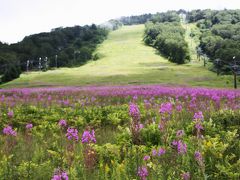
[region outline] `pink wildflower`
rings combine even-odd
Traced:
[[[157,155],[157,151],[158,150],[154,149],[152,151],[152,156],[156,156]]]
[[[17,134],[17,132],[16,131],[12,129],[12,126],[8,126],[3,129],[3,134],[12,136],[16,136]]]
[[[162,103],[159,111],[161,114],[168,113],[166,114],[171,114],[172,112],[172,104],[169,102],[165,103]]]
[[[12,118],[14,115],[13,111],[9,111],[7,115],[8,115],[9,118]]]
[[[129,115],[134,119],[135,119],[139,120],[140,118],[140,113],[139,109],[137,105],[133,103],[131,103],[129,107]]]
[[[51,180],[69,180],[67,173],[63,171],[59,170],[57,170]]]
[[[138,174],[137,172],[138,176],[142,179],[140,180],[146,180],[147,175],[148,177],[148,172],[147,167],[143,166],[138,168]]]
[[[145,155],[147,156],[144,156],[143,160],[145,161],[150,160],[150,156],[149,155]]]
[[[67,125],[67,124],[66,120],[63,120],[63,119],[59,121],[58,124],[58,125],[62,127],[66,127]]]
[[[158,156],[160,156],[166,153],[166,150],[164,148],[160,148],[158,152]]]
[[[78,130],[74,128],[68,128],[67,130],[66,137],[70,140],[74,140],[78,141],[79,137],[78,136]]]
[[[30,123],[26,125],[26,129],[32,129],[33,128],[33,124]]]
[[[93,129],[92,132],[91,132],[87,130],[83,132],[82,139],[82,143],[96,143],[95,132]]]
[[[181,174],[182,179],[185,180],[189,180],[190,178],[190,173],[189,172],[185,172]]]
[[[195,121],[198,120],[203,120],[204,118],[203,114],[200,110],[198,113],[197,111],[194,115],[194,119]]]

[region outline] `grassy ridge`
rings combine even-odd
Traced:
[[[116,31],[110,32],[108,39],[99,46],[97,52],[103,57],[97,61],[92,61],[83,66],[75,68],[62,68],[46,72],[34,72],[27,74],[22,74],[20,78],[6,84],[2,85],[2,87],[24,87],[47,86],[65,86],[69,85],[73,86],[84,85],[123,84],[152,84],[156,83],[163,84],[200,86],[219,87],[232,87],[232,76],[225,76],[217,77],[217,75],[204,68],[202,62],[191,63],[184,65],[176,65],[167,61],[166,59],[158,55],[154,49],[143,44],[142,39],[144,29],[144,25],[135,25],[133,26],[126,26]],[[191,28],[194,26],[190,26],[187,28]]]

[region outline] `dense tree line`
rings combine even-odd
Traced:
[[[145,14],[134,16],[122,17],[118,20],[124,25],[129,25],[140,24],[144,24],[148,22],[149,21],[151,21],[155,23],[158,22],[173,22],[180,21],[179,14],[182,13],[186,13],[186,11],[182,10],[178,10],[180,11],[170,11],[153,14]]]
[[[179,22],[175,22],[155,23],[150,22],[146,24],[146,26],[144,40],[145,43],[157,49],[162,55],[166,56],[169,60],[178,64],[182,64],[190,60],[189,50],[188,49],[188,45],[184,39],[185,31]]]
[[[8,81],[15,78],[19,76],[20,72],[26,70],[26,66],[27,60],[32,64],[28,65],[36,68],[39,66],[39,58],[47,61],[49,67],[66,67],[84,64],[88,60],[92,58],[93,52],[96,48],[97,44],[101,43],[106,37],[108,32],[105,28],[101,28],[93,24],[94,25],[79,26],[69,27],[63,28],[61,27],[54,29],[50,32],[46,33],[41,33],[28,36],[24,38],[21,42],[9,45],[7,44],[0,43],[0,74],[3,74],[2,81]],[[14,76],[12,72],[17,72]]]
[[[187,13],[187,18],[189,22],[197,22],[197,26],[201,28],[202,29],[211,28],[213,25],[218,24],[235,24],[239,22],[240,22],[240,10],[213,10],[207,9],[205,10],[194,10]]]
[[[211,60],[220,59],[219,63],[214,63],[214,70],[220,68],[223,73],[230,73],[232,69],[231,68],[232,63],[236,60],[238,64],[240,60],[240,10],[223,10],[219,11],[211,10],[196,10],[188,13],[188,20],[191,22],[196,22],[198,27],[202,30],[202,34],[200,37],[200,46],[202,53],[203,53],[209,56]],[[235,59],[232,58],[235,56]]]
[[[112,19],[106,22],[101,24],[100,27],[110,30],[116,30],[123,26],[123,23],[116,19]]]
[[[158,13],[154,14],[150,20],[151,21],[154,23],[169,22],[180,22],[179,12],[175,11],[166,11],[168,12]]]
[[[141,24],[145,24],[146,22],[152,18],[153,14],[143,14],[141,15],[135,16],[121,17],[119,20],[122,24],[127,25]]]
[[[62,27],[57,28],[48,33],[41,33],[28,36],[24,38],[21,42],[9,45],[0,42],[0,76],[2,75],[1,81],[5,82],[15,78],[19,77],[20,73],[27,70],[27,62],[30,69],[46,69],[46,66],[50,67],[66,67],[84,64],[88,59],[99,59],[95,54],[93,57],[93,52],[98,44],[102,42],[106,37],[109,30],[115,30],[124,25],[143,24],[149,21],[156,23],[159,22],[172,22],[179,21],[179,16],[177,15],[183,11],[179,11],[169,11],[165,13],[147,14],[139,15],[137,16],[123,17],[119,19],[112,19],[98,26],[94,25],[88,26],[79,26],[62,28]],[[168,56],[175,60],[175,56]],[[48,65],[43,61],[47,59]],[[41,64],[39,58],[41,58]]]

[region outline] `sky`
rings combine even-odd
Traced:
[[[0,0],[0,42],[14,43],[22,40],[25,36],[41,32],[49,32],[51,29],[62,26],[62,27],[78,25],[93,24],[91,23],[99,24],[111,19],[123,16],[137,15],[147,13],[163,12],[169,10],[176,10],[183,9],[187,10],[198,9],[240,9],[240,0]]]

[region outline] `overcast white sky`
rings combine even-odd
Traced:
[[[196,9],[225,9],[223,8],[232,9],[240,9],[240,0],[0,0],[0,41],[9,43],[13,43],[22,40],[24,36],[36,33],[49,31],[53,28],[61,26],[65,27],[66,26],[82,25],[94,23],[99,24],[113,18],[124,16],[135,15],[146,13],[152,13],[170,10],[187,9],[185,10]]]

